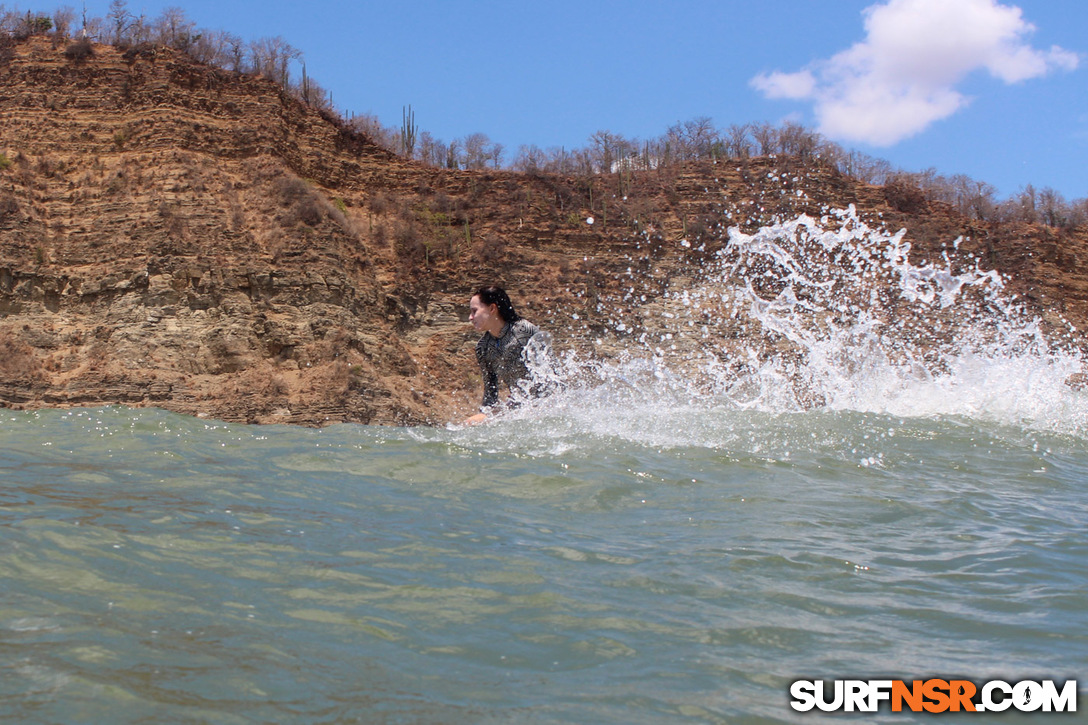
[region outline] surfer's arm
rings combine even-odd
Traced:
[[[477,359],[480,367],[484,385],[483,398],[481,404],[480,412],[465,419],[461,424],[467,426],[479,424],[486,420],[488,412],[498,403],[499,399],[498,375],[494,368],[486,359],[485,348],[478,344],[476,351]]]

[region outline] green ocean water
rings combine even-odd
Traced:
[[[1084,680],[1088,654],[1088,443],[1084,436],[954,416],[909,416],[829,410],[774,414],[702,406],[651,415],[619,408],[611,417],[557,405],[466,430],[339,425],[321,430],[233,425],[155,411],[119,408],[3,413],[0,430],[0,721],[18,723],[704,723],[813,722],[831,718],[789,708],[789,684],[796,679],[855,677]],[[866,722],[929,722],[927,717],[885,711],[863,717]]]

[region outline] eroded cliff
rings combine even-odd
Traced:
[[[118,404],[153,406],[229,420],[315,424],[343,421],[374,423],[443,423],[471,411],[480,393],[472,350],[476,338],[466,320],[468,294],[481,283],[497,282],[510,289],[524,316],[552,329],[559,347],[607,357],[623,346],[614,321],[622,316],[627,332],[638,330],[664,292],[697,279],[702,263],[723,244],[725,221],[750,230],[777,218],[852,205],[875,224],[905,229],[919,258],[944,254],[971,256],[1011,277],[1010,287],[1054,325],[1088,326],[1088,283],[1083,274],[1086,234],[970,222],[905,190],[862,185],[819,165],[764,158],[581,178],[432,169],[392,156],[332,118],[300,104],[269,81],[204,67],[169,49],[95,47],[93,56],[76,63],[43,37],[20,43],[0,70],[0,204],[0,404],[16,407]]]

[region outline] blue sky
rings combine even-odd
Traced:
[[[579,149],[599,129],[641,139],[660,135],[672,124],[705,115],[720,128],[739,123],[797,121],[839,143],[912,171],[934,168],[943,175],[964,174],[993,185],[1002,199],[1029,185],[1054,188],[1070,200],[1088,198],[1088,4],[1080,0],[762,0],[515,1],[404,0],[377,3],[175,0],[166,2],[129,0],[128,11],[155,17],[167,6],[181,7],[199,27],[233,32],[247,40],[279,36],[303,53],[309,75],[328,90],[341,113],[373,113],[387,125],[399,126],[403,106],[411,104],[419,127],[446,141],[480,131],[505,146],[509,160],[521,144]],[[89,15],[106,16],[109,0],[87,0]],[[66,1],[19,4],[19,8],[52,10]]]

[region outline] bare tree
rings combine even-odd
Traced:
[[[128,33],[130,41],[133,45],[141,45],[151,43],[154,33],[154,29],[146,16],[141,14],[140,16],[134,18],[129,28]]]
[[[1033,222],[1037,221],[1037,195],[1036,191],[1032,185],[1028,184],[1013,200],[1016,211],[1016,219],[1022,221],[1029,222]]]
[[[89,40],[98,40],[104,38],[106,34],[103,28],[103,19],[96,17],[88,18],[84,15],[81,29],[79,35]]]
[[[279,36],[272,38],[262,38],[252,42],[250,48],[253,70],[257,73],[278,83],[286,89],[289,84],[289,69],[290,61],[301,58],[301,53]]]
[[[960,174],[948,178],[934,175],[932,185],[938,188],[930,188],[929,197],[950,202],[961,214],[981,220],[993,219],[996,209],[994,198],[995,190],[991,185],[976,181],[965,175]]]
[[[705,159],[713,156],[715,147],[719,139],[718,131],[714,126],[711,117],[699,117],[685,122],[682,127],[684,142],[690,159]]]
[[[489,159],[493,167],[497,169],[502,168],[505,148],[504,145],[498,142],[493,142],[489,148]]]
[[[387,150],[395,152],[397,147],[398,139],[397,132],[390,128],[385,127],[374,114],[363,114],[357,116],[353,116],[348,123],[349,127],[367,136],[371,141]]]
[[[126,42],[126,34],[132,21],[133,17],[127,10],[127,4],[126,0],[112,0],[106,18],[110,35],[107,41],[115,45],[120,45]]]
[[[302,79],[298,85],[292,88],[295,96],[311,107],[332,113],[335,112],[330,93],[317,82],[307,76],[304,63]]]
[[[883,184],[893,176],[893,169],[890,163],[882,159],[878,159],[856,151],[851,151],[842,155],[838,162],[839,171],[864,183],[871,184]],[[916,185],[925,190],[925,183],[920,180],[916,180]]]
[[[1069,225],[1072,227],[1079,227],[1088,224],[1088,199],[1080,199],[1071,203],[1069,209]]]
[[[572,173],[587,176],[594,173],[594,169],[592,155],[588,149],[580,149],[571,153]]]
[[[888,160],[865,156],[868,162],[864,168],[862,175],[865,178],[858,179],[867,183],[877,185],[883,185],[893,174],[894,168]]]
[[[227,68],[231,63],[231,46],[233,35],[224,31],[205,31],[196,35],[188,50],[189,55],[199,62],[223,68]]]
[[[432,167],[441,168],[446,166],[447,162],[447,154],[448,146],[441,140],[435,138],[430,132],[424,131],[419,134],[417,149],[417,156],[420,161]]]
[[[12,37],[16,34],[18,19],[19,15],[18,11],[9,11],[0,5],[0,36]]]
[[[164,9],[161,16],[155,21],[153,27],[157,36],[157,40],[160,44],[182,50],[186,50],[193,41],[193,31],[196,25],[187,18],[185,11],[180,8],[171,6]]]
[[[71,6],[64,6],[54,11],[52,18],[55,37],[62,41],[66,40],[70,37],[73,24],[76,16],[75,11]]]
[[[967,195],[966,206],[969,214],[980,220],[990,220],[995,218],[997,205],[996,198],[996,188],[985,182],[971,180],[966,190]]]
[[[605,130],[599,130],[590,137],[592,160],[594,170],[600,173],[610,173],[614,171],[616,162],[628,154],[630,144],[621,135]]]
[[[515,170],[527,173],[532,173],[544,170],[547,164],[547,156],[544,151],[534,145],[521,145],[511,165]]]
[[[785,154],[807,160],[815,155],[820,143],[818,135],[796,123],[787,120],[777,134],[777,141],[779,153]]]
[[[448,145],[446,159],[446,167],[450,169],[458,169],[463,167],[464,163],[464,154],[461,140],[455,139]]]
[[[733,124],[727,129],[726,134],[727,143],[726,147],[728,153],[731,157],[743,159],[749,156],[752,148],[750,134],[750,124]]]
[[[1068,206],[1063,196],[1051,187],[1044,187],[1038,194],[1038,206],[1039,222],[1052,227],[1061,227],[1066,225],[1068,217]]]
[[[907,174],[915,186],[922,190],[927,199],[951,204],[955,202],[954,196],[950,193],[949,186],[944,178],[938,174],[935,168],[930,167],[920,172]],[[850,152],[849,156],[859,156],[858,152]]]
[[[570,153],[563,147],[552,147],[545,152],[545,161],[542,169],[550,173],[565,174],[573,173],[573,161]]]
[[[246,47],[244,41],[238,36],[228,32],[224,37],[225,49],[225,61],[229,70],[236,72],[244,72],[246,67],[245,63],[246,59]]]
[[[487,135],[479,132],[466,136],[463,141],[465,167],[469,169],[484,169],[501,157],[502,149],[501,145],[492,143]]]
[[[758,154],[761,156],[767,156],[773,154],[776,147],[777,137],[777,131],[772,124],[765,122],[752,126],[751,130],[751,134],[758,147]]]
[[[661,140],[662,142],[662,154],[667,165],[686,160],[688,157],[686,141],[684,131],[681,125],[678,123],[667,129]]]

